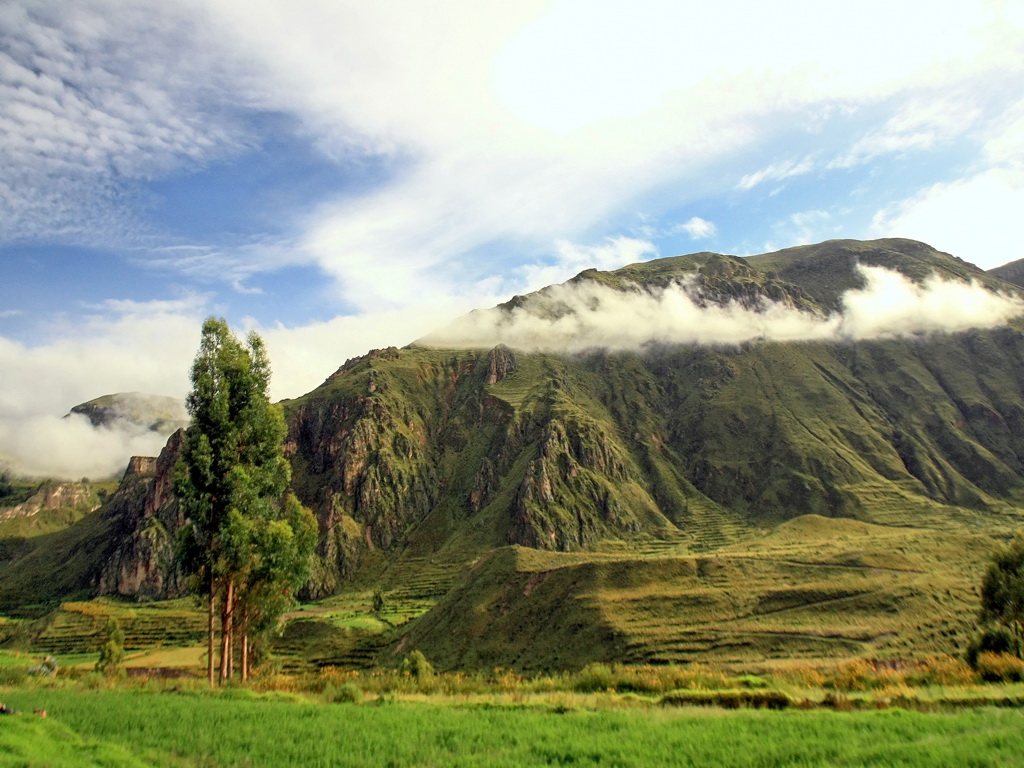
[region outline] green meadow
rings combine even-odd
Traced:
[[[246,767],[317,766],[701,766],[981,766],[1021,764],[1024,754],[1024,715],[1020,711],[988,708],[929,714],[893,709],[863,712],[718,710],[630,705],[627,701],[590,710],[561,706],[391,702],[329,703],[291,694],[227,690],[215,695],[192,691],[98,690],[33,687],[21,690],[0,689],[3,699],[28,714],[0,719],[0,766],[161,766]],[[45,707],[49,716],[42,720],[30,712]]]

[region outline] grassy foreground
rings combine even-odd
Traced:
[[[676,709],[568,710],[553,708],[442,705],[429,703],[323,704],[289,694],[260,695],[239,689],[219,693],[36,688],[0,690],[4,700],[26,712],[45,707],[50,715],[45,721],[28,714],[0,719],[0,766],[205,766],[489,766],[781,766],[980,766],[1021,764],[1024,753],[1024,714],[1016,710],[979,709],[948,714],[925,714],[898,710],[841,713],[816,711],[762,712]]]

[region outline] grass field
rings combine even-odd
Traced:
[[[1024,750],[1024,714],[1015,710],[982,709],[945,714],[924,714],[897,710],[843,713],[811,711],[775,712],[645,708],[578,710],[554,707],[459,706],[426,704],[322,704],[286,694],[257,695],[241,689],[214,695],[191,692],[91,691],[41,688],[0,690],[4,700],[26,712],[45,707],[50,715],[45,721],[30,714],[0,719],[0,766],[206,766],[412,766],[701,766],[983,766],[1020,764]]]

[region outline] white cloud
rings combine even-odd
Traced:
[[[67,418],[44,415],[24,416],[0,420],[0,466],[10,467],[17,474],[32,477],[45,477],[71,479],[87,478],[102,479],[118,475],[125,470],[129,456],[157,456],[167,439],[149,430],[126,431],[119,429],[93,428],[86,417],[74,414]]]
[[[251,319],[245,329],[256,330],[265,341],[272,366],[271,397],[275,400],[298,397],[311,391],[318,386],[347,359],[364,354],[371,349],[405,345],[472,308],[469,297],[461,299],[453,298],[396,309],[386,309],[357,316],[340,316],[328,321],[297,327],[276,326],[263,327]]]
[[[987,164],[993,167],[1004,167],[1024,173],[1024,100],[1021,100],[1007,110],[1003,118],[991,127],[984,143],[982,155]]]
[[[740,0],[698,7],[656,1],[592,3],[574,0],[494,6],[468,2],[341,4],[317,1],[286,9],[278,3],[211,0],[205,5],[222,21],[218,28],[238,58],[253,62],[262,88],[252,97],[267,107],[292,112],[337,156],[368,151],[386,153],[400,161],[393,179],[370,195],[325,202],[308,219],[301,244],[340,285],[345,300],[362,307],[399,306],[416,298],[432,272],[498,240],[536,244],[579,235],[637,196],[671,182],[681,188],[725,154],[752,145],[773,128],[775,115],[819,111],[833,102],[880,101],[911,89],[936,88],[1015,64],[1015,48],[995,23],[999,8],[969,1],[933,14],[879,0],[838,5],[791,1],[767,5]],[[808,159],[772,164],[746,184],[808,172],[813,163]],[[698,30],[683,46],[678,45],[680,30]],[[885,50],[886,56],[865,55],[868,50]]]
[[[684,223],[679,225],[679,229],[686,232],[694,240],[705,239],[717,235],[717,228],[715,224],[700,217],[694,216]]]
[[[603,244],[593,246],[581,245],[565,240],[555,241],[553,260],[548,263],[526,264],[517,270],[515,283],[509,286],[513,292],[518,293],[537,290],[552,284],[559,283],[587,269],[612,270],[630,264],[648,260],[659,256],[657,248],[649,241],[625,237],[608,238]]]
[[[192,166],[231,151],[240,141],[230,122],[216,116],[221,107],[200,107],[204,93],[220,83],[223,71],[215,57],[203,53],[213,50],[199,20],[182,8],[150,0],[59,2],[14,2],[0,7],[0,34],[6,42],[0,58],[0,151],[0,241],[34,239],[92,244],[130,241],[147,234],[128,195],[131,184],[174,169]]]
[[[803,245],[827,239],[837,234],[832,214],[823,210],[806,210],[792,213],[773,225],[775,237],[779,242],[785,243],[787,247],[794,245]],[[778,248],[771,243],[765,243],[763,252],[770,252]]]
[[[922,99],[914,99],[903,107],[879,129],[871,131],[856,142],[848,152],[832,161],[828,166],[835,168],[848,168],[868,161],[881,155],[930,150],[968,132],[981,117],[981,111],[974,103],[970,96],[933,97]]]
[[[310,257],[292,243],[282,240],[264,240],[237,244],[229,247],[200,244],[160,246],[143,251],[137,248],[137,255],[131,257],[135,262],[148,268],[169,271],[204,282],[219,281],[229,284],[235,292],[243,294],[260,294],[261,290],[246,285],[247,281],[258,274],[290,266],[310,263]]]
[[[163,441],[147,433],[127,435],[117,430],[88,430],[76,419],[61,419],[75,405],[105,394],[134,390],[183,398],[189,388],[188,373],[199,342],[199,331],[206,306],[203,297],[191,296],[180,300],[155,302],[109,301],[98,304],[89,317],[72,325],[58,320],[51,330],[51,341],[31,347],[0,337],[0,370],[4,370],[4,385],[0,390],[0,460],[18,471],[70,477],[100,477],[121,472],[132,454],[155,455]]]
[[[737,188],[744,191],[749,190],[766,181],[777,181],[805,174],[814,169],[814,162],[812,158],[808,157],[800,161],[788,160],[773,164],[756,172],[743,176],[737,184]]]
[[[869,339],[890,336],[939,332],[953,332],[1004,325],[1007,321],[1024,313],[1024,304],[1020,297],[994,293],[977,284],[943,280],[933,276],[921,284],[914,283],[899,273],[876,267],[861,266],[860,270],[867,282],[864,288],[847,292],[843,298],[843,314],[840,335],[855,339]]]
[[[1021,244],[1020,217],[1024,207],[1024,174],[998,167],[953,182],[932,185],[913,198],[878,213],[873,222],[873,231],[878,236],[896,236],[917,239],[937,246],[986,270],[1024,257],[1024,248]]]
[[[860,266],[865,286],[844,294],[842,314],[827,317],[799,310],[786,304],[764,301],[757,305],[704,303],[697,285],[687,280],[660,290],[617,291],[592,281],[562,284],[533,297],[533,302],[508,312],[496,309],[474,312],[420,341],[428,346],[484,348],[503,343],[517,349],[569,353],[592,349],[637,350],[651,344],[734,345],[756,340],[777,341],[840,339],[860,340],[907,335],[962,331],[971,328],[999,326],[1024,313],[1022,299],[992,292],[978,285],[932,278],[919,286],[900,274],[877,267]]]
[[[532,249],[556,239],[579,237],[638,196],[669,184],[683,190],[721,156],[754,145],[773,131],[782,115],[831,113],[835,104],[875,103],[924,88],[940,89],[986,73],[1020,69],[1012,8],[975,0],[921,15],[919,8],[877,0],[824,4],[798,0],[769,4],[735,0],[695,7],[654,0],[523,2],[498,5],[461,0],[414,4],[398,0],[364,3],[203,0],[167,4],[149,0],[88,0],[70,5],[49,0],[14,0],[0,12],[0,31],[11,44],[0,60],[1,133],[0,230],[7,237],[93,242],[139,237],[141,226],[124,184],[197,167],[252,143],[240,128],[239,109],[285,112],[334,161],[347,164],[373,154],[390,157],[389,180],[368,193],[322,201],[303,223],[289,249],[315,261],[340,284],[345,300],[365,308],[414,302],[432,271],[498,241],[524,242]],[[233,272],[270,271],[276,263],[234,242],[184,260],[165,253],[166,263],[184,271],[231,261]],[[740,183],[748,186],[809,171],[810,159],[772,162]],[[224,279],[244,290],[246,281],[228,273]],[[679,34],[699,29],[680,47]]]

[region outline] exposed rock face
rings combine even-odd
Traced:
[[[485,383],[492,385],[503,380],[518,370],[519,365],[515,354],[506,346],[502,344],[491,350],[488,356],[488,375]]]
[[[178,597],[184,592],[183,579],[175,560],[176,534],[183,523],[177,499],[173,496],[173,468],[180,455],[184,433],[181,429],[172,435],[158,458],[132,457],[118,490],[108,505],[106,513],[113,521],[113,533],[118,544],[101,568],[96,587],[100,593],[159,599]]]
[[[68,510],[75,510],[83,514],[94,511],[99,508],[100,502],[85,483],[47,483],[41,489],[25,502],[11,507],[0,507],[0,521],[21,517],[31,517],[44,512]]]

